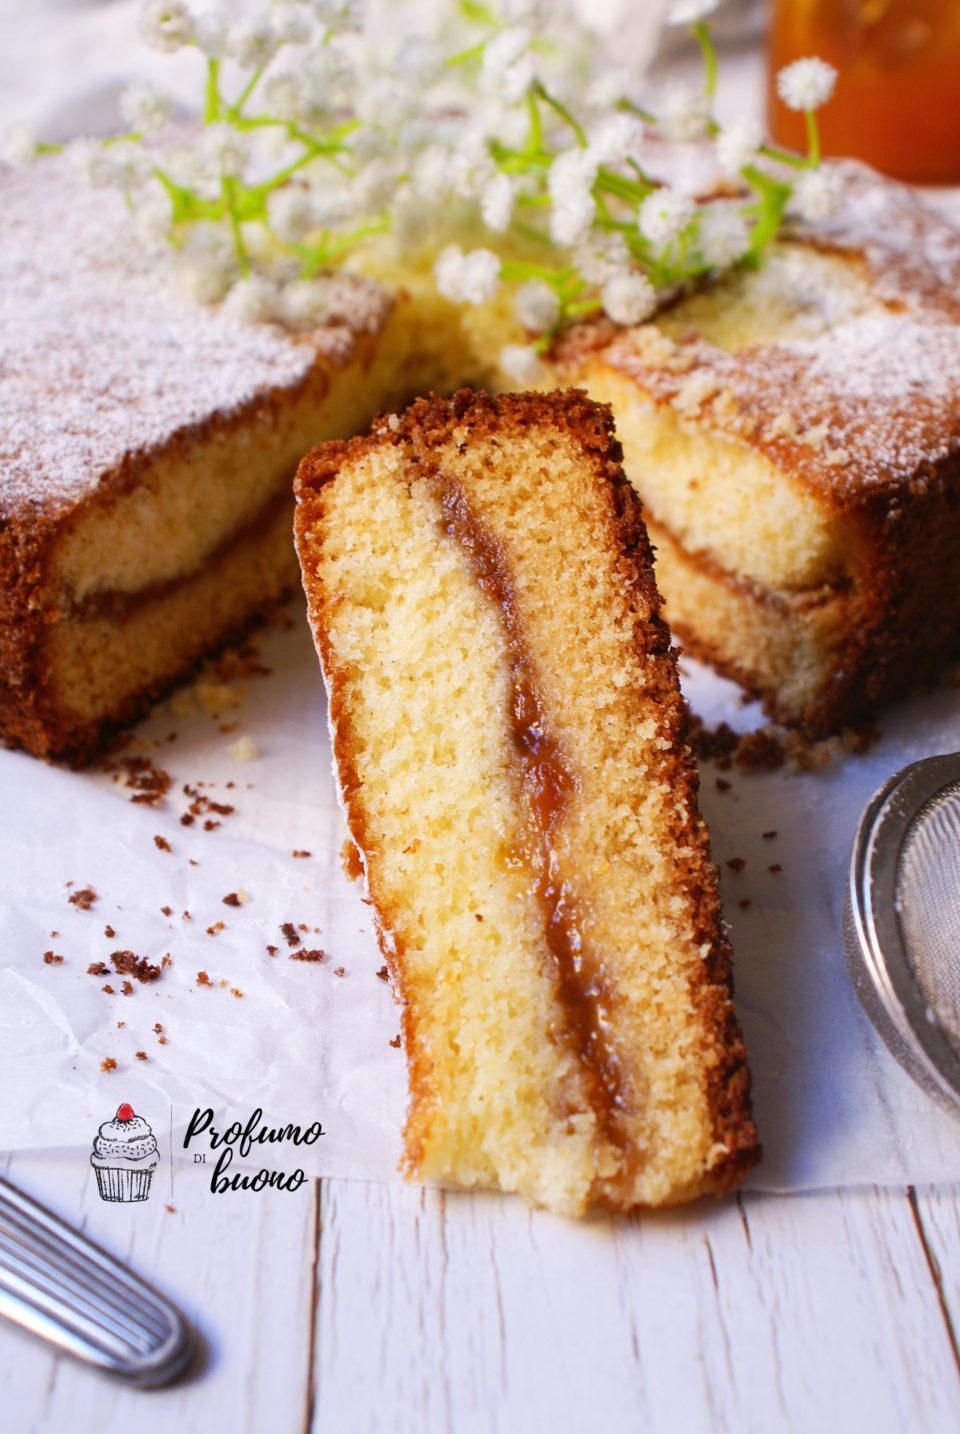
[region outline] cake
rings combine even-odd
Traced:
[[[42,756],[81,761],[297,581],[290,535],[292,474],[302,454],[319,440],[346,436],[431,387],[448,393],[463,383],[504,386],[496,361],[503,345],[523,339],[504,295],[493,307],[459,307],[436,297],[427,263],[418,270],[370,251],[367,274],[326,276],[325,322],[299,331],[242,322],[177,292],[163,266],[130,230],[122,196],[81,186],[60,157],[46,157],[26,171],[0,175],[5,218],[0,266],[0,739]],[[781,235],[758,268],[743,267],[693,292],[678,292],[652,323],[631,329],[584,321],[560,336],[544,360],[544,388],[578,386],[613,407],[631,481],[643,501],[670,623],[685,646],[762,698],[772,715],[817,737],[860,720],[958,651],[960,588],[947,577],[960,560],[960,236],[904,188],[849,164],[844,205],[835,219]]]
[[[560,339],[548,382],[575,382],[614,408],[628,475],[643,501],[669,621],[685,647],[762,698],[771,715],[816,737],[857,722],[936,668],[960,649],[960,585],[951,578],[960,566],[960,234],[921,205],[909,191],[852,164],[844,166],[846,201],[836,220],[777,239],[761,267],[736,270],[708,288],[678,297],[652,324],[625,332],[606,324],[582,325]]]
[[[677,676],[638,501],[623,474],[609,411],[578,393],[492,397],[463,390],[452,401],[422,400],[361,438],[323,444],[303,461],[297,477],[295,533],[311,622],[327,686],[335,763],[352,839],[361,855],[381,944],[400,998],[410,1083],[404,1162],[416,1177],[516,1191],[557,1211],[666,1205],[730,1189],[758,1157],[745,1054],[732,1007],[730,965]]]
[[[420,388],[442,382],[407,299],[361,277],[328,276],[325,322],[305,332],[241,322],[180,292],[131,230],[120,194],[83,187],[61,158],[48,158],[23,172],[2,174],[4,221],[0,260],[0,739],[41,756],[83,761],[120,725],[131,722],[204,656],[298,582],[291,537],[293,472],[307,448],[324,438],[367,426],[377,408],[404,401]]]

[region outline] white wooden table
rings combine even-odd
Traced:
[[[206,1347],[203,1367],[174,1389],[148,1393],[123,1390],[6,1326],[0,1326],[0,1426],[6,1434],[96,1430],[98,1434],[220,1434],[466,1431],[641,1431],[645,1434],[842,1431],[846,1434],[954,1434],[960,1427],[960,1211],[956,1194],[901,1190],[783,1197],[743,1196],[670,1214],[576,1224],[527,1209],[517,1200],[329,1180],[293,1193],[213,1196],[185,1180],[176,1184],[171,1214],[160,1189],[143,1205],[105,1205],[85,1160],[33,1156],[6,1158],[0,1169],[157,1283],[195,1321]]]

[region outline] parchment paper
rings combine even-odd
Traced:
[[[242,705],[214,717],[198,709],[188,717],[161,710],[139,729],[154,761],[176,779],[162,807],[137,806],[110,773],[71,773],[0,751],[0,1149],[88,1148],[97,1128],[126,1099],[159,1131],[181,1130],[196,1107],[211,1106],[220,1127],[261,1107],[266,1122],[324,1123],[325,1137],[297,1154],[312,1172],[389,1180],[396,1171],[405,1098],[403,1053],[390,1045],[399,1025],[359,889],[339,869],[344,828],[335,804],[319,672],[299,606],[292,631],[271,631],[260,644],[271,675],[251,679]],[[718,792],[715,773],[705,769],[702,799],[718,860],[747,859],[739,876],[722,867],[726,909],[733,930],[739,1009],[751,1056],[757,1116],[767,1155],[752,1184],[777,1190],[881,1182],[939,1182],[960,1179],[960,1126],[931,1103],[890,1058],[857,1005],[843,962],[840,938],[842,895],[853,831],[864,802],[888,775],[908,761],[957,746],[960,692],[948,687],[915,697],[883,718],[884,738],[867,757],[850,757],[817,774],[730,774],[732,790]],[[132,48],[135,6],[125,0],[108,6],[3,10],[0,125],[24,118],[52,138],[109,126],[124,79],[155,77],[187,95],[191,79],[166,61]],[[743,727],[757,720],[727,683],[687,663],[685,685],[696,711]],[[171,962],[159,981],[121,996],[121,978],[86,974],[117,949]],[[210,832],[179,823],[190,801],[181,786],[202,782],[204,794],[237,809]],[[721,107],[757,90],[758,67],[750,60],[724,68]],[[322,962],[295,962],[280,929],[285,921],[308,926],[301,942],[327,954]],[[226,749],[244,731],[256,739],[261,757],[242,765]],[[67,896],[89,883],[99,895],[89,912],[70,905]],[[243,907],[224,906],[223,897],[242,888],[251,895]],[[64,956],[62,964],[44,964],[45,951]]]

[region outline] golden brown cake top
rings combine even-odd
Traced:
[[[152,253],[132,228],[122,196],[113,190],[90,189],[74,178],[67,158],[50,157],[23,171],[0,171],[0,315],[0,518],[32,511],[47,517],[68,509],[115,476],[123,462],[242,411],[255,400],[297,391],[319,366],[338,367],[350,361],[358,334],[375,333],[390,312],[391,298],[373,282],[341,274],[323,278],[330,291],[323,324],[296,334],[272,323],[245,324],[215,307],[203,306],[178,288],[166,255]]]
[[[631,378],[659,401],[673,405],[686,420],[722,430],[767,452],[776,462],[838,505],[883,500],[909,485],[925,484],[960,452],[960,234],[901,185],[883,179],[859,165],[843,165],[847,189],[842,209],[830,222],[791,231],[775,243],[761,267],[730,274],[709,289],[683,297],[652,324],[626,333],[600,323],[565,337],[556,357],[575,377],[591,357]]]

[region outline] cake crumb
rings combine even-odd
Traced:
[[[230,990],[232,995],[236,998],[243,998],[244,993],[240,989],[235,987],[231,987]]]
[[[748,910],[752,905],[752,899],[745,897],[739,900],[738,904],[741,910]]]
[[[163,1034],[164,1028],[162,1024],[158,1022],[153,1025],[153,1032],[157,1034]]]
[[[176,1213],[175,1205],[168,1203],[164,1207],[167,1212],[171,1213]]]
[[[135,1051],[135,1059],[146,1062],[149,1058],[146,1052],[141,1050]]]
[[[103,961],[98,961],[90,964],[87,968],[87,974],[98,977],[103,976],[108,974],[110,969]]]
[[[219,934],[222,930],[226,929],[225,923],[222,921],[218,921],[206,929],[206,933],[209,936],[214,937]]]
[[[300,944],[301,938],[294,924],[290,921],[287,921],[282,924],[280,929],[288,945],[294,947]]]
[[[293,858],[302,859],[309,858],[313,855],[311,851],[303,849],[293,849],[292,854]]]
[[[115,990],[113,986],[108,983],[103,985],[102,990],[105,993],[111,996],[115,994]]]
[[[161,966],[153,965],[144,958],[138,957],[130,950],[123,950],[111,953],[110,959],[117,975],[129,975],[134,977],[141,983],[150,983],[159,979],[161,975]]]
[[[732,787],[732,783],[728,780],[722,777],[717,777],[715,781],[715,786],[718,791],[722,793],[728,792]]]
[[[112,925],[108,923],[104,928],[104,934],[107,939],[111,940],[116,937],[116,932]]]
[[[768,426],[766,432],[768,438],[784,437],[797,438],[797,427],[795,418],[789,411],[781,409],[774,417]]]
[[[132,995],[134,991],[133,983],[128,980],[123,980],[121,987],[121,994],[126,997]]]
[[[249,762],[257,759],[260,754],[257,744],[248,734],[244,734],[236,741],[227,745],[227,752],[235,760],[239,762]]]
[[[61,965],[65,961],[62,955],[54,953],[54,951],[48,950],[43,955],[43,960],[46,965]]]
[[[346,975],[344,966],[339,966],[334,969],[334,975],[338,977],[342,977]]]
[[[194,695],[201,709],[214,717],[219,717],[222,712],[234,709],[240,705],[245,694],[242,687],[235,688],[225,682],[213,682],[201,679],[195,683],[193,689]]]
[[[389,982],[389,971],[387,965],[384,965],[376,972],[377,978],[385,982]]]
[[[50,938],[54,939],[59,938],[60,932],[56,930],[50,931]]]
[[[68,902],[79,910],[85,911],[90,910],[97,900],[98,896],[94,889],[90,885],[73,892],[68,897]]]
[[[172,784],[172,780],[168,772],[154,765],[146,756],[134,755],[121,758],[121,772],[116,775],[114,779],[120,785],[131,790],[130,802],[156,807],[162,804]]]
[[[364,873],[363,863],[359,849],[351,839],[347,838],[344,842],[341,849],[341,866],[348,879],[352,881],[361,878]]]
[[[172,916],[173,912],[172,908],[168,905],[164,905],[161,909],[162,914],[166,917]]]
[[[272,957],[275,957],[278,953],[278,946],[267,944],[266,949],[267,953]]]
[[[762,836],[764,840],[772,840],[776,838],[778,834],[778,829],[770,829],[772,830],[762,832]]]
[[[388,1043],[392,1048],[399,1049],[401,1046],[401,1038],[398,1033],[395,1037],[390,1039]]]
[[[311,949],[301,948],[290,953],[289,959],[297,961],[316,963],[326,960],[326,953],[320,948]]]
[[[161,835],[154,835],[154,845],[160,850],[168,853],[172,853],[172,847],[166,838]]]
[[[772,874],[780,874],[783,869],[782,865],[779,863],[775,863],[768,866],[768,871]]]
[[[207,972],[204,969],[197,972],[196,983],[197,985],[203,987],[211,987],[213,983]]]
[[[685,417],[695,418],[699,415],[703,405],[715,396],[720,390],[722,386],[716,375],[704,370],[697,370],[689,375],[682,383],[672,401],[672,406]]]
[[[108,1057],[102,1060],[100,1064],[100,1070],[105,1073],[111,1072],[117,1069],[117,1062],[114,1058]]]
[[[744,869],[746,865],[746,860],[741,857],[734,857],[729,859],[725,863],[728,869],[737,874],[741,873]]]

